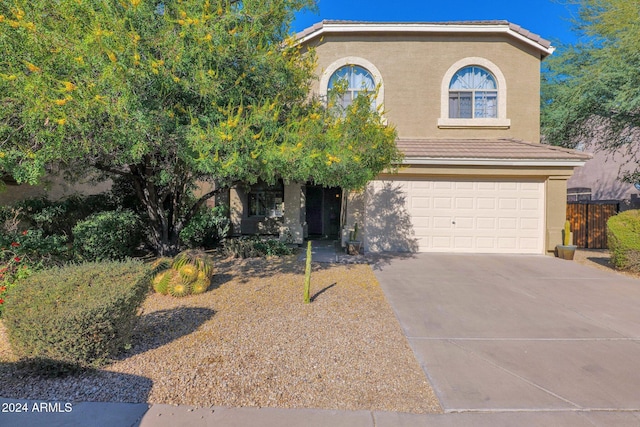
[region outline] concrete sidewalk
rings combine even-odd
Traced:
[[[451,413],[439,415],[421,415],[385,412],[316,410],[311,409],[243,408],[214,407],[206,409],[181,406],[116,403],[72,403],[71,411],[66,413],[44,412],[31,412],[33,405],[44,408],[42,401],[0,399],[2,408],[11,403],[28,406],[30,413],[16,413],[0,412],[0,426],[7,427],[203,427],[241,427],[250,426],[273,427],[456,427],[464,426],[483,427],[542,426],[580,427],[585,426],[638,426],[640,421],[637,413],[595,412],[582,411],[496,412],[481,412]],[[49,409],[65,409],[65,401],[56,406]]]
[[[344,248],[340,247],[340,242],[336,240],[312,240],[312,262],[335,264],[365,264],[370,262],[368,258],[364,255],[350,255],[345,252]],[[302,250],[298,258],[301,261],[306,261],[306,255],[307,243],[305,242],[302,246]]]

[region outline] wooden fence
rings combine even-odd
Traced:
[[[573,235],[574,244],[581,248],[602,249],[607,248],[606,224],[608,219],[612,216],[617,214],[619,209],[618,203],[612,202],[605,203],[583,202],[570,203],[567,203],[567,217],[571,224]]]

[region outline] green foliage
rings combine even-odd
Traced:
[[[49,167],[62,164],[72,177],[99,170],[110,177],[119,176],[138,199],[149,226],[152,246],[162,255],[178,252],[180,233],[214,192],[195,197],[197,182],[212,182],[218,190],[240,183],[271,182],[279,179],[358,189],[399,158],[393,128],[382,124],[380,111],[372,111],[366,96],[359,97],[343,116],[309,96],[315,65],[314,51],[297,45],[287,33],[295,12],[313,5],[313,0],[178,1],[161,3],[144,1],[19,0],[0,3],[0,51],[4,52],[0,81],[0,171],[11,173],[18,182],[37,183]]]
[[[602,148],[613,150],[629,148],[630,163],[637,164],[623,178],[636,183],[640,177],[637,165],[639,161],[637,147],[632,144],[637,140],[640,123],[640,58],[640,3],[635,0],[579,0],[579,17],[574,24],[581,36],[580,42],[572,46],[561,46],[558,53],[547,61],[542,83],[542,133],[549,144],[571,147],[582,141],[594,139]]]
[[[640,272],[640,210],[628,210],[620,213],[610,218],[607,223],[607,243],[609,248],[611,259],[611,263],[618,269]]]
[[[293,250],[285,243],[275,239],[262,239],[257,236],[243,236],[243,237],[228,239],[224,241],[224,250],[227,255],[236,258],[266,257],[271,256],[284,256],[293,254]]]
[[[38,272],[21,281],[10,291],[4,315],[4,321],[12,347],[17,356],[38,363],[70,364],[78,367],[101,366],[129,344],[132,331],[136,321],[137,312],[149,289],[149,277],[146,267],[137,261],[116,262],[90,263],[49,269]]]
[[[206,208],[194,216],[180,233],[180,238],[183,244],[190,248],[204,248],[208,249],[217,246],[221,240],[225,238],[229,233],[231,224],[227,212],[226,206],[217,206],[213,208]]]
[[[141,241],[139,218],[134,212],[126,211],[109,211],[96,213],[77,223],[73,230],[75,251],[80,259],[87,260],[120,260],[133,255],[134,251]]]
[[[20,232],[0,232],[0,317],[3,312],[8,293],[15,286],[16,282],[29,276],[35,271],[48,267],[60,265],[67,261],[71,255],[64,236],[43,236],[42,230],[24,230]]]
[[[303,299],[306,304],[311,303],[310,296],[311,272],[312,252],[311,245],[311,241],[308,241],[306,255],[305,277],[304,284],[304,289]]]
[[[57,235],[71,237],[73,227],[79,221],[98,211],[113,210],[116,206],[107,193],[87,196],[74,195],[57,201],[52,201],[43,197],[27,199],[8,206],[0,207],[0,219],[5,225],[5,231],[17,231],[18,229],[31,228],[42,230],[44,236]]]

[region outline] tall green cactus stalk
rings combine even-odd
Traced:
[[[304,284],[304,303],[307,304],[311,302],[310,297],[310,288],[311,266],[311,260],[312,256],[311,245],[311,241],[308,241],[306,259],[305,279]]]
[[[571,244],[570,239],[571,235],[570,222],[569,220],[566,220],[564,226],[564,238],[563,242],[564,246],[567,246]]]
[[[356,222],[354,226],[354,230],[351,232],[350,237],[350,241],[355,241],[357,240],[358,228],[358,223]]]

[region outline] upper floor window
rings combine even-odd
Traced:
[[[492,74],[482,67],[474,66],[469,66],[463,68],[456,73],[451,80],[449,87],[449,118],[498,118],[498,107],[497,103],[498,93],[496,81]]]
[[[347,65],[340,68],[333,73],[329,79],[328,84],[328,91],[339,88],[341,91],[336,100],[342,108],[347,108],[360,93],[365,93],[372,94],[375,90],[375,81],[371,73],[363,67],[356,65]],[[375,99],[372,101],[374,109],[375,107]]]
[[[471,57],[462,59],[451,65],[443,77],[441,88],[441,115],[438,121],[438,128],[461,128],[480,127],[505,129],[510,127],[510,121],[507,117],[507,83],[500,69],[489,60],[478,57]]]
[[[384,101],[384,94],[385,88],[381,73],[374,64],[364,58],[352,56],[348,56],[336,60],[326,67],[320,77],[319,86],[319,93],[320,97],[326,99],[332,89],[339,85],[345,91],[337,100],[341,108],[348,107],[359,94],[365,92],[374,94],[372,105],[373,108],[380,108]]]

